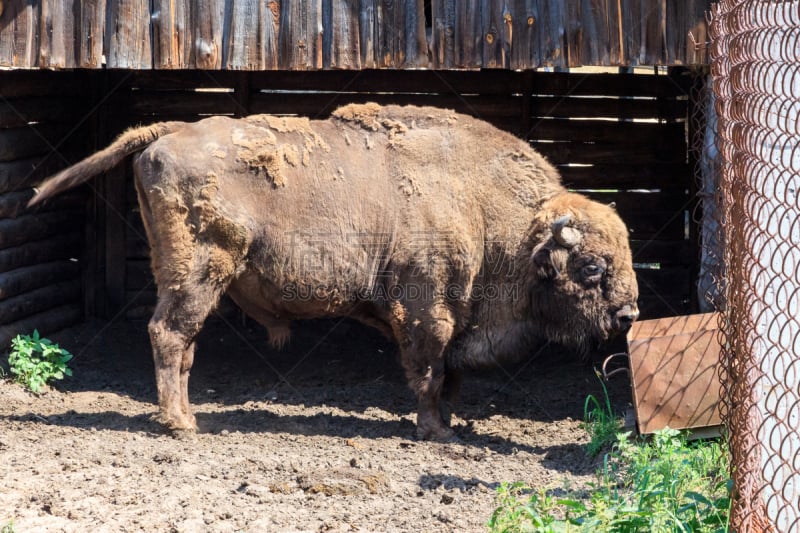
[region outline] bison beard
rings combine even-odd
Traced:
[[[342,107],[326,120],[254,116],[241,119],[214,117],[193,124],[170,122],[129,130],[108,147],[46,181],[31,203],[38,203],[109,169],[135,153],[135,186],[152,253],[152,269],[158,285],[158,302],[149,326],[155,362],[160,422],[176,431],[196,428],[188,397],[188,379],[193,360],[195,336],[225,292],[249,315],[266,327],[274,346],[288,341],[290,320],[347,315],[375,327],[398,343],[407,379],[418,400],[418,436],[427,439],[450,439],[448,407],[457,394],[459,370],[525,357],[537,342],[554,341],[582,351],[626,330],[637,315],[637,290],[626,228],[612,208],[565,191],[555,169],[523,141],[472,118],[445,110],[365,104]]]

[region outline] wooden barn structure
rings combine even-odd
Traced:
[[[367,101],[440,106],[477,116],[524,138],[559,167],[567,185],[602,201],[613,202],[630,227],[644,318],[693,312],[699,250],[694,212],[696,191],[691,150],[693,91],[704,79],[707,1],[619,0],[404,0],[227,0],[223,2],[192,2],[185,0],[7,0],[0,3],[0,283],[0,346],[18,332],[55,330],[80,320],[83,315],[144,317],[156,296],[128,164],[105,177],[30,212],[24,205],[41,179],[102,147],[128,126],[162,120],[193,120],[216,114],[234,116],[261,113],[325,116],[342,103]],[[584,66],[611,67],[588,72]]]

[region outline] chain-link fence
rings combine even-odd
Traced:
[[[705,253],[711,260],[720,255],[726,272],[716,270],[718,295],[707,287],[702,289],[723,312],[723,415],[729,430],[735,495],[730,526],[733,531],[800,531],[800,304],[800,113],[800,1],[723,0],[712,7],[709,34],[715,113],[706,113],[710,127],[716,119],[717,157],[712,148],[700,162],[718,170],[719,188],[702,189],[704,203],[713,208],[715,197],[719,203],[715,217],[720,229],[721,247],[713,237],[713,223],[709,227]]]

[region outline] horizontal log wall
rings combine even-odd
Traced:
[[[0,66],[58,68],[172,69],[289,70],[397,68],[492,68],[525,69],[543,66],[572,67],[583,65],[683,65],[706,63],[706,0],[502,0],[231,0],[224,2],[198,2],[187,0],[95,0],[89,1],[41,0],[34,2],[14,0],[0,3]]]
[[[370,101],[445,107],[479,117],[526,139],[558,166],[567,185],[599,200],[614,203],[630,229],[641,294],[640,304],[644,318],[690,313],[697,254],[690,217],[693,204],[691,173],[687,161],[686,139],[689,73],[677,68],[667,75],[524,73],[501,71],[468,72],[394,71],[347,71],[247,73],[189,71],[124,73],[113,74],[108,84],[118,88],[108,103],[109,120],[119,132],[128,125],[165,120],[197,120],[214,113],[238,116],[254,113],[296,114],[319,118],[345,103]],[[109,195],[120,200],[127,217],[116,221],[116,230],[126,237],[107,240],[124,248],[107,268],[116,283],[108,288],[114,301],[125,302],[128,317],[147,317],[155,299],[155,288],[149,269],[149,254],[132,184],[129,179],[123,190]]]
[[[88,77],[71,73],[33,72],[0,72],[0,350],[7,348],[11,339],[19,333],[28,334],[36,329],[45,334],[77,322],[82,317],[82,274],[86,193],[80,190],[65,194],[31,211],[26,204],[33,194],[33,187],[45,177],[75,161],[86,154],[86,131],[84,127],[89,101],[86,97]]]

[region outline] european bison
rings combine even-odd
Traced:
[[[109,169],[135,152],[135,184],[152,254],[152,268],[158,287],[158,302],[149,326],[155,362],[160,422],[172,429],[195,429],[187,391],[196,335],[224,292],[267,329],[272,343],[279,346],[288,339],[291,320],[318,317],[349,316],[375,327],[398,342],[407,379],[418,400],[417,433],[423,439],[451,438],[448,405],[457,390],[460,369],[524,357],[537,342],[552,341],[584,351],[627,330],[637,315],[637,288],[626,227],[612,208],[565,191],[555,168],[523,141],[471,117],[436,108],[365,105],[342,106],[326,121],[261,115],[238,119],[213,117],[195,123],[165,122],[126,131],[108,147],[46,181],[31,203],[37,203]]]

